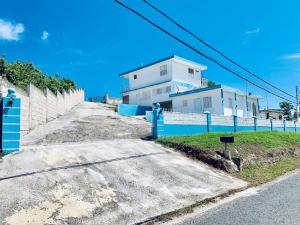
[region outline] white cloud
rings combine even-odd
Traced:
[[[258,33],[262,30],[260,28],[256,28],[256,29],[246,31],[245,34],[247,35],[256,34],[254,33]]]
[[[290,54],[284,55],[281,57],[280,58],[285,60],[296,59],[300,59],[300,53],[294,53]]]
[[[17,23],[15,24],[11,22],[6,20],[0,19],[0,40],[15,41],[16,41],[20,40],[20,36],[25,30],[24,25],[21,23]]]
[[[41,39],[43,40],[47,40],[49,36],[49,33],[47,31],[43,31],[42,34]]]

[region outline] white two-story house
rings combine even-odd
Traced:
[[[158,61],[137,68],[121,74],[120,76],[129,80],[129,85],[128,89],[122,92],[123,98],[123,103],[128,104],[134,104],[146,106],[152,106],[156,103],[160,103],[161,107],[180,112],[202,113],[208,111],[213,114],[229,116],[234,115],[241,117],[249,117],[258,115],[259,109],[259,97],[247,94],[239,90],[221,85],[217,85],[209,88],[202,78],[202,73],[208,68],[198,63],[173,55]]]

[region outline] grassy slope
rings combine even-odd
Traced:
[[[251,132],[229,133],[212,133],[193,136],[176,137],[162,138],[157,141],[160,143],[166,145],[173,143],[177,143],[195,147],[202,149],[218,150],[222,150],[225,146],[219,141],[219,137],[229,135],[235,136],[235,144],[230,145],[230,149],[237,149],[241,155],[258,154],[264,154],[278,148],[288,148],[300,144],[300,133],[280,132]],[[296,157],[284,157],[281,161],[271,164],[250,166],[245,168],[241,172],[234,174],[236,176],[249,182],[250,184],[255,185],[261,184],[269,181],[290,171],[300,168],[300,158]]]
[[[203,149],[222,150],[224,149],[224,144],[219,141],[220,136],[235,136],[235,143],[229,145],[229,149],[236,149],[243,155],[252,153],[257,154],[263,153],[266,151],[271,151],[276,148],[287,148],[300,143],[300,133],[286,132],[275,132],[263,131],[261,132],[250,132],[228,133],[210,133],[193,136],[170,137],[166,138],[162,138],[158,140],[159,143],[167,145],[169,143],[178,143]]]
[[[247,167],[240,172],[238,173],[232,174],[235,176],[248,182],[252,185],[254,186],[262,184],[270,181],[278,177],[283,175],[296,169],[300,169],[300,158],[298,157],[284,157],[278,162],[272,164],[260,165],[251,166]]]

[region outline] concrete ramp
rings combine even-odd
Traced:
[[[244,187],[246,183],[214,169],[202,163],[188,159],[180,154],[167,149],[150,141],[144,141],[131,136],[125,139],[117,138],[95,141],[87,135],[83,141],[71,139],[68,143],[66,138],[60,138],[58,134],[56,140],[48,136],[58,132],[55,127],[62,132],[63,128],[71,129],[74,125],[75,118],[89,118],[110,112],[106,117],[115,116],[114,112],[92,104],[85,104],[73,111],[74,116],[62,117],[60,122],[55,121],[44,130],[27,137],[27,143],[19,153],[7,156],[0,162],[0,223],[12,225],[43,225],[54,224],[58,225],[73,224],[112,224],[133,224],[164,213],[187,206],[207,198],[215,196],[233,189]],[[146,122],[140,120],[119,117],[116,121],[122,121],[127,124],[137,126]],[[88,112],[85,116],[83,112]]]
[[[101,140],[122,139],[130,139],[143,138],[151,135],[151,124],[142,119],[120,116],[115,112],[113,107],[105,104],[86,102],[75,107],[69,112],[55,120],[41,126],[34,130],[24,138],[22,142],[23,146],[31,144],[47,144],[73,142],[84,142]]]

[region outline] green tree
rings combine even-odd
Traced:
[[[294,109],[293,105],[291,103],[284,101],[285,102],[280,102],[279,105],[280,107],[283,111],[284,116],[288,119],[286,120],[292,120],[292,114],[291,116],[292,112],[291,114],[292,109]]]
[[[4,75],[5,67],[5,60],[2,58],[0,58],[0,76],[3,76]]]
[[[216,85],[216,83],[212,81],[208,81],[208,87],[211,87]]]
[[[295,111],[293,115],[293,118],[296,119],[297,119],[297,111]]]
[[[61,79],[58,74],[52,76],[48,76],[44,74],[38,69],[30,62],[22,62],[24,63],[18,61],[13,63],[8,64],[3,60],[2,64],[4,65],[4,71],[3,73],[10,82],[21,88],[26,89],[29,84],[31,83],[35,86],[41,89],[47,88],[54,93],[73,90],[77,88],[75,84],[72,80],[65,78]],[[1,72],[1,60],[0,62],[0,74]]]

